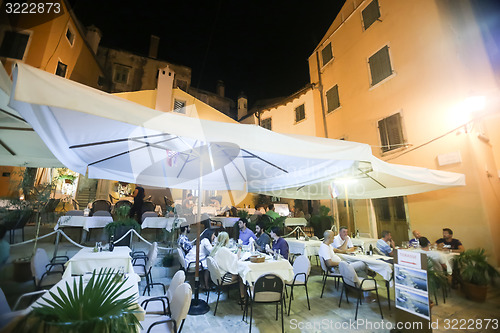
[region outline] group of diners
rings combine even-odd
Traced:
[[[247,246],[253,243],[256,251],[267,253],[280,254],[284,259],[288,259],[288,244],[281,236],[281,229],[278,227],[272,227],[269,234],[266,233],[266,223],[269,219],[263,218],[259,219],[255,227],[255,232],[248,227],[249,223],[247,219],[241,217],[237,223],[239,230],[239,236],[235,243],[241,245],[235,254],[234,249],[229,250],[230,239],[229,234],[225,231],[220,231],[211,228],[210,218],[205,218],[201,222],[204,227],[203,231],[200,235],[200,242],[199,259],[200,265],[204,268],[201,283],[203,289],[209,289],[209,273],[207,269],[206,257],[211,256],[216,260],[221,271],[221,275],[226,279],[238,279],[238,268],[237,263],[241,253],[241,246]],[[186,263],[193,262],[196,260],[196,245],[195,240],[190,241],[188,235],[191,230],[190,224],[180,226],[180,234],[178,238],[178,245],[184,251]],[[241,298],[244,296],[244,288],[243,283],[240,283]]]

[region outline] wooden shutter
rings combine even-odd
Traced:
[[[333,57],[332,49],[331,47],[331,43],[327,43],[329,44],[327,46],[323,48],[322,53],[322,61],[323,66],[329,62]]]
[[[340,107],[339,95],[338,90],[338,85],[336,85],[329,90],[328,90],[326,94],[327,102],[327,113],[331,112],[339,107]]]
[[[370,69],[372,81],[372,86],[378,83],[384,79],[392,74],[392,69],[388,50],[388,46],[384,46],[384,47],[372,56],[369,60]]]
[[[6,31],[4,37],[2,44],[0,47],[0,56],[5,57],[22,60],[24,56],[25,50],[29,39],[29,35],[15,32],[11,31]]]
[[[380,16],[380,12],[379,7],[378,0],[373,0],[362,12],[363,22],[365,30],[369,28]]]
[[[295,108],[295,122],[298,122],[304,119],[305,119],[305,108],[304,104],[301,105]]]

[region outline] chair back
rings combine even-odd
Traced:
[[[92,215],[95,216],[100,216],[111,217],[111,215],[109,211],[97,210],[99,211],[97,211]]]
[[[168,289],[166,293],[166,296],[169,300],[171,302],[173,298],[174,293],[178,286],[185,282],[185,275],[184,271],[180,270],[178,270],[174,275],[172,279]]]
[[[146,273],[149,272],[149,271],[154,264],[157,258],[158,253],[157,242],[153,242],[150,247],[149,251],[148,252],[148,259],[146,263],[145,268]]]
[[[372,249],[373,247],[373,252],[378,255],[386,256],[386,254],[381,251],[377,246],[373,246]]]
[[[154,212],[156,207],[156,205],[151,201],[144,201],[142,211],[145,212]]]
[[[147,211],[142,214],[142,222],[144,222],[144,220],[148,217],[158,217],[158,214],[156,212],[152,211]]]
[[[210,277],[213,283],[217,285],[221,285],[222,283],[222,278],[219,266],[214,258],[210,256],[207,256],[206,259],[207,264],[210,275]]]
[[[8,303],[4,293],[2,289],[0,287],[0,313],[2,314],[6,314],[11,312],[11,309]]]
[[[183,213],[182,205],[178,204],[176,204],[174,209],[176,214],[178,215],[182,215]]]
[[[101,200],[95,200],[91,205],[91,213],[92,215],[96,212],[101,210],[110,212],[111,210],[111,204],[109,201],[100,199]]]
[[[328,270],[326,265],[325,260],[321,255],[319,255],[321,268],[322,269],[324,273],[328,273]]]
[[[177,249],[178,253],[178,257],[181,267],[182,267],[186,270],[187,269],[186,265],[185,258],[184,250],[179,247]]]
[[[37,285],[46,271],[46,265],[50,264],[50,261],[47,254],[45,250],[41,248],[37,248],[37,249],[34,256],[32,257],[31,262],[31,271]]]
[[[67,212],[66,212],[65,216],[84,216],[84,211],[76,210],[71,210]]]
[[[341,275],[342,275],[344,283],[345,283],[350,286],[356,288],[358,288],[360,284],[360,281],[353,267],[348,263],[342,260],[339,264],[339,270]]]
[[[188,283],[183,283],[178,286],[174,292],[172,301],[170,303],[171,309],[171,319],[175,320],[177,324],[177,327],[179,327],[182,320],[186,319],[191,303],[192,293],[192,289]]]
[[[79,210],[80,206],[79,202],[77,200],[73,199],[71,199],[72,201],[72,203],[74,210]]]
[[[255,281],[254,286],[254,293],[253,298],[254,302],[276,302],[281,300],[283,292],[284,284],[283,280],[278,276],[274,274],[266,274],[261,276]]]
[[[300,256],[296,258],[293,264],[293,268],[294,274],[296,277],[295,281],[305,283],[307,280],[310,273],[311,268],[311,264],[307,256],[303,255],[300,255]]]

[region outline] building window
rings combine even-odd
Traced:
[[[389,51],[388,46],[384,46],[382,49],[369,58],[369,63],[372,82],[371,83],[372,86],[375,85],[391,75],[392,73],[391,60],[390,62]]]
[[[24,56],[25,52],[29,39],[29,34],[20,33],[12,31],[5,31],[4,38],[0,47],[0,56],[15,59],[22,60]]]
[[[58,63],[55,74],[62,77],[66,77],[67,67],[67,65],[59,61],[58,62]]]
[[[297,123],[304,119],[305,119],[305,105],[303,104],[295,108],[295,122]]]
[[[115,72],[113,81],[116,83],[118,83],[127,84],[128,82],[130,70],[130,67],[125,66],[117,64],[115,66]]]
[[[186,112],[185,107],[187,102],[175,99],[174,100],[174,110],[172,111],[179,113],[185,114]]]
[[[382,148],[382,152],[386,152],[392,150],[402,147],[404,145],[404,141],[402,125],[401,116],[399,112],[389,117],[383,119],[378,122],[378,126],[381,140]]]
[[[71,30],[69,26],[68,25],[66,32],[66,37],[70,45],[73,46],[75,38],[75,35],[72,30]]]
[[[379,7],[378,0],[373,0],[362,12],[363,22],[364,28],[365,30],[369,28],[380,16],[380,12]]]
[[[338,85],[336,85],[326,92],[327,104],[327,113],[329,113],[340,107],[340,103],[338,89]]]
[[[270,116],[269,118],[263,119],[261,122],[261,127],[266,128],[264,129],[272,130],[272,122]]]
[[[322,53],[322,63],[324,67],[333,57],[331,43],[327,43],[329,44],[324,48],[323,49],[321,53]]]

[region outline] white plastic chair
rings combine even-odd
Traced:
[[[214,312],[215,317],[218,306],[220,295],[223,291],[223,289],[233,286],[238,285],[239,281],[235,280],[230,282],[224,282],[232,278],[232,274],[228,272],[223,277],[219,267],[216,261],[213,257],[209,256],[205,259],[207,259],[207,263],[208,269],[210,273],[210,277],[213,283],[215,284],[217,293],[217,299],[216,306]],[[210,292],[207,292],[207,302],[208,304],[209,296]]]
[[[308,305],[308,309],[310,310],[310,306],[308,294],[307,283],[311,268],[311,264],[309,260],[305,255],[301,255],[296,258],[293,264],[294,277],[292,281],[287,281],[285,285],[285,291],[287,286],[291,286],[291,290],[288,311],[288,315],[290,314],[291,304],[293,297],[293,290],[294,286],[304,286],[305,288],[307,301]]]
[[[173,299],[174,293],[178,286],[185,282],[185,274],[183,270],[178,270],[173,276],[169,286],[166,293],[162,296],[151,297],[145,298],[144,296],[140,297],[138,303],[142,304],[141,305],[148,314],[159,314],[170,315],[170,305]],[[162,307],[160,308],[157,306],[161,302]],[[151,307],[147,308],[148,304]],[[158,302],[151,302],[156,301]]]
[[[66,211],[65,216],[84,216],[84,211],[76,210],[71,210],[67,212]]]
[[[143,328],[148,327],[147,333],[154,332],[165,332],[165,327],[161,324],[166,324],[167,332],[171,332],[180,333],[184,324],[186,318],[191,304],[192,292],[190,285],[187,283],[182,283],[174,292],[171,304],[171,316],[161,316],[149,314],[146,314],[145,319],[142,323]]]
[[[186,263],[184,250],[182,250],[179,246],[177,249],[178,252],[178,256],[180,267],[187,274],[191,273],[192,274],[196,273],[195,272],[195,268],[196,262],[194,261],[187,263]],[[203,266],[201,262],[200,260],[200,262],[199,271],[203,270]]]
[[[4,293],[0,287],[0,330],[9,324],[14,318],[22,316],[26,314],[29,310],[26,309],[22,310],[16,310],[22,299],[26,297],[31,297],[38,296],[37,298],[43,294],[47,293],[47,290],[41,290],[33,292],[26,293],[21,295],[16,302],[13,308],[11,309],[8,303]]]
[[[153,282],[151,270],[157,258],[158,253],[157,244],[156,242],[153,242],[148,253],[148,257],[144,264],[133,264],[134,272],[141,277],[145,277],[146,281],[146,286],[144,290],[143,295],[144,295],[147,289],[149,296],[150,294],[150,290],[152,286],[156,285],[160,285],[163,289],[163,293],[165,294],[165,286],[161,283]],[[141,259],[141,258],[137,258],[133,260]]]
[[[39,289],[52,286],[56,284],[62,277],[64,270],[64,263],[70,259],[66,256],[57,256],[50,260],[45,250],[41,248],[38,248],[35,253],[31,260],[31,267],[32,275],[34,279],[35,287]],[[57,262],[61,259],[65,259],[65,262]]]
[[[355,320],[357,320],[358,308],[361,303],[361,299],[363,292],[374,291],[376,292],[377,300],[379,306],[381,317],[383,320],[383,315],[379,298],[377,284],[375,279],[371,278],[366,278],[360,279],[357,274],[354,268],[348,263],[343,261],[339,263],[339,270],[342,276],[343,284],[343,288],[341,294],[339,304],[339,308],[341,305],[342,297],[345,290],[347,302],[349,302],[347,294],[347,288],[357,291],[358,295],[357,303],[356,308]]]
[[[341,274],[333,272],[329,269],[328,268],[325,262],[325,259],[321,256],[319,256],[320,260],[320,264],[323,272],[323,283],[322,292],[320,298],[322,298],[327,278],[330,277],[334,278],[335,285],[338,291],[339,282],[341,278]]]

